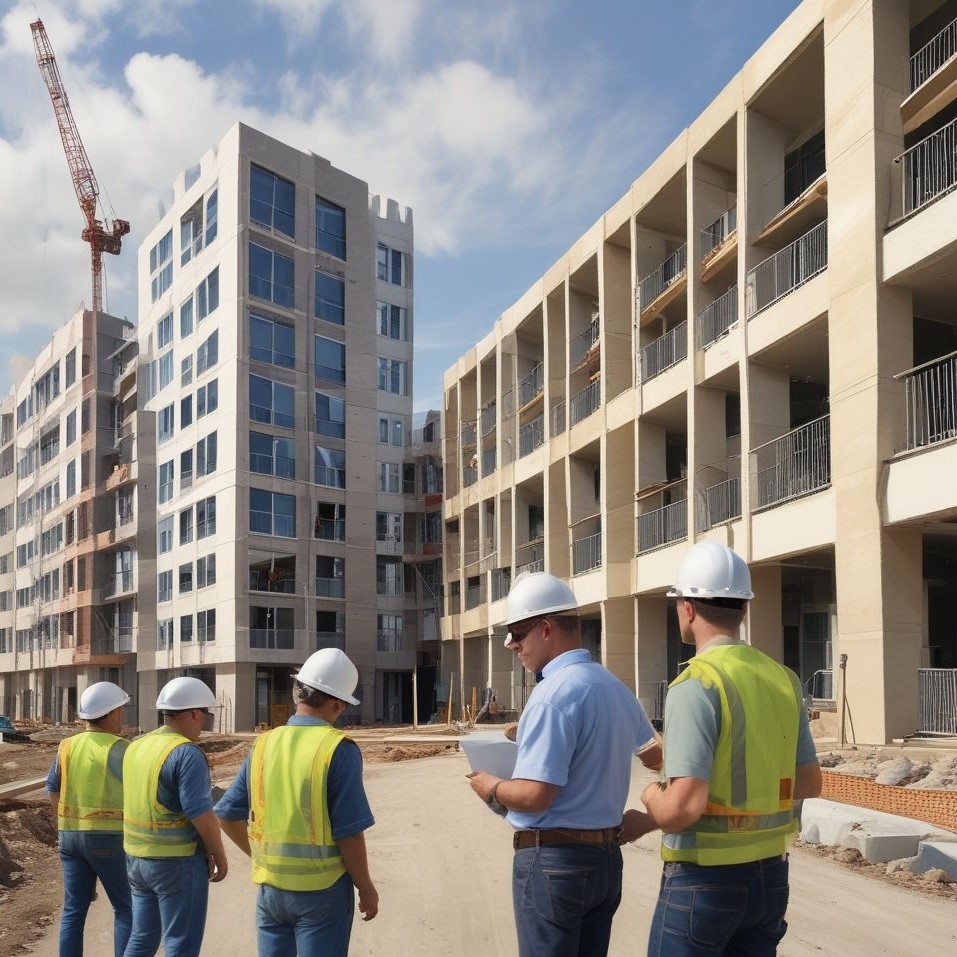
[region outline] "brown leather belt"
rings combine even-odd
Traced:
[[[600,845],[616,843],[616,828],[592,829],[558,828],[554,829],[520,830],[515,832],[513,836],[513,848],[517,850],[544,845],[569,844]]]

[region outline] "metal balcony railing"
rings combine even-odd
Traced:
[[[497,450],[494,448],[482,450],[482,475],[487,476],[494,472],[496,468],[496,454]]]
[[[659,491],[654,498],[662,502],[667,498],[671,500],[638,515],[636,528],[637,553],[642,554],[687,538],[688,529],[687,520],[687,483],[682,481]],[[648,501],[644,499],[645,507]]]
[[[732,477],[720,483],[711,486],[705,489],[703,495],[703,510],[699,513],[697,523],[698,531],[705,531],[717,525],[741,517],[741,482],[739,477]]]
[[[707,256],[721,245],[736,231],[736,206],[730,208],[720,217],[708,226],[701,230],[701,254],[703,258]]]
[[[915,53],[910,57],[910,88],[911,92],[915,91],[957,53],[957,20],[954,20]]]
[[[576,424],[595,412],[600,407],[600,379],[596,379],[584,389],[572,397],[570,404],[570,416],[571,426]]]
[[[746,309],[748,320],[826,269],[827,265],[827,219],[807,233],[761,263],[748,274],[746,292]]]
[[[550,435],[553,437],[563,434],[566,429],[566,404],[564,399],[561,399],[552,406],[551,413],[551,428]]]
[[[570,370],[574,370],[582,366],[589,352],[598,341],[600,333],[599,315],[594,315],[587,329],[572,340],[570,344]]]
[[[338,631],[316,631],[316,650],[327,648],[335,648],[345,651],[345,632],[340,630]]]
[[[519,398],[519,406],[522,407],[542,393],[544,385],[543,362],[538,362],[530,371],[521,378],[518,388]]]
[[[954,119],[900,155],[895,161],[901,166],[902,180],[902,212],[905,217],[928,205],[952,190],[957,184],[957,119]]]
[[[464,466],[462,471],[463,481],[462,479],[463,488],[466,488],[470,487],[476,483],[478,479],[478,469],[474,466]]]
[[[600,516],[586,520],[573,527],[572,558],[573,574],[577,575],[602,566],[602,532]]]
[[[481,435],[483,438],[496,429],[496,418],[497,406],[494,400],[481,411],[480,421]]]
[[[466,592],[466,610],[474,609],[485,602],[485,574],[478,576],[477,583],[467,585]]]
[[[314,527],[314,538],[329,541],[344,541],[345,525],[345,521],[341,520],[325,519],[316,517]]]
[[[639,380],[646,382],[687,358],[687,322],[683,321],[662,336],[643,347],[640,354],[639,373]]]
[[[340,599],[344,598],[344,579],[335,577],[321,577],[317,576],[315,579],[316,596],[321,598]]]
[[[697,349],[704,349],[720,338],[738,323],[738,288],[736,282],[722,296],[715,300],[694,318],[696,345]]]
[[[545,438],[544,431],[544,420],[543,415],[538,415],[533,420],[520,426],[519,433],[519,458],[527,455],[543,444]]]
[[[524,573],[544,571],[544,553],[545,547],[543,539],[537,539],[516,547],[515,558],[516,577]]]
[[[906,450],[915,449],[957,437],[957,351],[899,374],[896,378],[903,380],[906,422]]]
[[[830,420],[828,414],[751,451],[752,505],[755,510],[774,506],[818,491],[830,486]]]
[[[292,650],[295,646],[295,629],[249,628],[249,647],[253,649],[273,649]]]
[[[91,654],[123,654],[132,652],[136,631],[135,627],[131,625],[122,625],[118,627],[110,628],[106,635],[93,639],[91,643]]]
[[[687,268],[687,246],[683,245],[674,253],[658,266],[656,270],[642,279],[639,285],[639,311],[642,312],[667,289],[675,282],[685,275]]]
[[[289,568],[288,573],[280,569],[275,569],[271,572],[267,569],[249,569],[249,591],[268,592],[284,594],[296,594],[296,584],[293,570]]]
[[[461,432],[461,443],[463,448],[472,447],[476,446],[477,432],[477,425],[475,421],[471,421],[462,423]]]
[[[397,653],[404,651],[403,642],[403,634],[390,631],[377,631],[377,644],[376,648],[378,652],[391,653]]]
[[[920,725],[919,732],[926,734],[957,735],[957,669],[918,669],[918,688]]]
[[[511,579],[511,569],[508,567],[494,568],[491,574],[491,583],[492,601],[498,601],[506,597],[510,591]]]

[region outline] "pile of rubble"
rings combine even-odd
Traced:
[[[855,752],[835,752],[820,755],[821,767],[834,772],[864,778],[879,784],[909,788],[957,791],[957,756],[946,755],[936,759],[912,758],[898,752],[877,751],[869,753]]]

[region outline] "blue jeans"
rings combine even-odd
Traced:
[[[60,928],[59,951],[60,957],[82,957],[84,928],[88,910],[98,879],[105,891],[114,910],[114,957],[121,957],[130,934],[132,921],[130,888],[128,883],[122,833],[98,831],[59,831],[59,853],[63,872],[64,904]]]
[[[141,858],[127,855],[127,870],[132,894],[133,928],[124,957],[155,957],[162,937],[165,957],[198,957],[203,939],[209,890],[207,856],[202,853],[187,857],[173,858]]]
[[[703,866],[687,863],[665,863],[659,897],[653,919],[648,948],[648,957],[703,957],[707,955],[734,957],[773,957],[787,929],[785,917],[788,900],[788,859],[784,856],[738,865]]]
[[[528,848],[516,851],[513,863],[513,901],[520,957],[604,957],[608,951],[612,920],[621,900],[622,858],[620,849],[616,844],[598,845],[562,844]]]
[[[256,912],[259,957],[331,957],[347,957],[355,905],[354,887],[349,875],[345,875],[328,889],[316,891],[294,891],[278,889],[269,885],[260,885],[257,901]]]

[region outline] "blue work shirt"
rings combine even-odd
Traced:
[[[506,818],[515,828],[568,828],[591,829],[616,827],[620,824],[630,788],[633,758],[636,750],[654,737],[654,730],[633,692],[601,665],[592,661],[586,649],[575,649],[559,655],[542,669],[545,680],[535,687],[520,719],[517,738],[518,751],[512,779],[527,779],[556,785],[560,788],[550,808],[540,812],[509,811]]]
[[[334,840],[338,841],[362,832],[375,823],[363,786],[361,752],[354,742],[346,740],[337,747],[332,756],[327,785],[328,810]],[[224,820],[248,820],[250,811],[249,784],[249,769],[252,755],[248,755],[232,784],[214,808],[216,816]],[[290,726],[320,726],[329,724],[322,719],[305,715],[294,715],[286,722]]]

